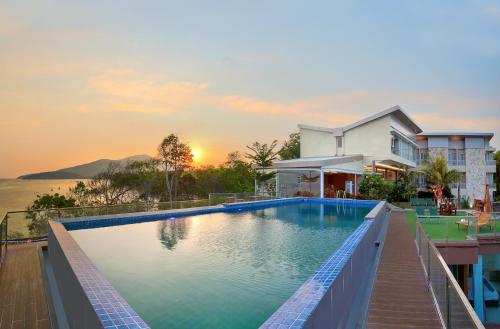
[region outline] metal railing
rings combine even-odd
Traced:
[[[250,193],[242,192],[240,193],[209,193],[209,201],[213,203],[218,203],[218,204],[222,203],[243,202],[247,201],[268,200],[279,198],[274,195],[270,195],[267,193]]]
[[[0,220],[0,267],[5,257],[8,243],[27,242],[47,239],[48,219],[74,218],[92,216],[109,215],[127,213],[159,211],[177,209],[210,206],[218,205],[227,202],[254,201],[258,200],[275,199],[276,197],[257,195],[257,196],[252,193],[215,193],[210,195],[209,199],[190,200],[167,202],[141,202],[112,205],[86,206],[82,207],[62,208],[55,208],[35,210],[11,211],[7,212]]]
[[[426,233],[421,224],[417,220],[415,228],[415,239],[419,256],[424,268],[428,287],[433,296],[435,305],[445,328],[479,328],[484,329],[484,325],[480,321],[470,303],[444,260],[435,246]]]
[[[1,267],[4,259],[6,255],[7,249],[7,228],[8,230],[7,223],[7,214],[4,215],[4,216],[0,218],[0,269]]]

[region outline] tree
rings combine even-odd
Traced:
[[[435,158],[428,161],[424,163],[423,168],[421,172],[425,177],[426,181],[432,189],[440,189],[441,191],[447,187],[452,183],[458,182],[460,179],[460,174],[456,169],[449,170],[447,165],[447,161],[443,154],[439,153]]]
[[[265,168],[271,166],[273,161],[277,159],[278,152],[274,151],[277,145],[277,140],[274,140],[271,144],[255,142],[251,146],[246,146],[252,153],[245,153],[245,157],[251,160],[251,162],[259,168]]]
[[[31,236],[35,236],[36,237],[46,235],[47,231],[48,220],[50,216],[49,211],[40,211],[55,208],[61,208],[76,207],[76,200],[70,197],[68,197],[56,193],[54,194],[49,194],[37,195],[36,199],[32,203],[27,209],[28,212],[26,218],[30,220],[29,224],[27,226]]]
[[[140,199],[149,202],[160,198],[163,190],[163,183],[162,174],[159,169],[159,162],[156,158],[144,161],[135,161],[129,164],[125,173],[124,180],[128,180],[128,184],[138,193]]]
[[[496,169],[495,180],[497,200],[500,201],[500,195],[499,191],[500,187],[500,151],[496,151],[494,154],[494,158],[496,161]]]
[[[383,179],[383,177],[377,174],[369,174],[364,176],[359,186],[359,192],[366,198],[376,200],[380,200],[387,199],[389,193],[392,188],[392,183],[387,181]]]
[[[87,194],[88,195],[90,204],[105,205],[113,205],[133,201],[135,198],[135,192],[127,174],[122,169],[118,163],[109,163],[107,170],[98,174],[88,182],[87,189],[88,189]]]
[[[177,196],[178,179],[181,172],[189,168],[193,160],[191,149],[187,144],[181,143],[178,137],[174,134],[171,134],[164,139],[158,147],[159,161],[161,162],[163,169],[165,184],[165,196],[168,196],[171,205]]]
[[[288,140],[285,140],[285,141],[282,147],[279,151],[278,153],[280,157],[281,160],[300,158],[300,132],[290,133]]]
[[[89,191],[87,187],[83,181],[78,181],[74,187],[70,188],[69,189],[68,196],[71,198],[75,199],[77,204],[80,206],[87,206],[91,204],[90,200]]]
[[[249,146],[245,146],[252,152],[248,153],[249,152],[245,153],[245,157],[248,158],[255,167],[256,171],[255,174],[256,182],[264,182],[274,177],[275,173],[274,172],[266,173],[265,168],[271,166],[273,161],[277,159],[278,152],[275,149],[277,145],[277,140],[274,140],[271,144],[255,142]]]

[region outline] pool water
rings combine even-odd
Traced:
[[[357,207],[303,202],[256,210],[233,213],[215,213],[151,222],[69,231],[77,242],[98,268],[133,308],[153,329],[166,328],[257,328],[304,283],[361,223],[371,207]]]

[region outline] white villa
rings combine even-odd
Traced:
[[[439,145],[439,151],[448,157],[450,167],[463,171],[469,187],[461,190],[461,195],[474,199],[483,199],[486,181],[491,184],[495,167],[491,162],[494,149],[488,145],[494,133],[423,133],[422,129],[397,105],[386,110],[344,127],[330,128],[299,124],[300,134],[300,150],[301,158],[274,162],[272,168],[276,170],[276,194],[282,197],[289,197],[305,191],[320,197],[335,197],[338,191],[345,191],[351,194],[357,194],[361,175],[372,172],[381,174],[386,180],[396,180],[400,172],[416,168],[430,154],[436,153],[435,145]],[[425,187],[425,181],[419,179],[420,187]],[[459,163],[452,162],[458,157],[464,161]]]

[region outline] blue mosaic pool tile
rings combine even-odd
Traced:
[[[81,286],[104,328],[115,329],[150,328],[120,295],[95,266],[78,245],[62,224],[51,222],[50,224],[52,232],[58,241],[69,263]]]
[[[370,220],[365,220],[348,238],[337,251],[332,254],[313,275],[260,327],[268,329],[273,328],[302,328],[321,300],[331,286],[338,275],[350,258],[354,251],[365,235],[372,223]]]
[[[377,205],[378,201],[369,200],[314,198],[306,198],[297,197],[291,198],[268,200],[234,203],[214,206],[157,211],[121,214],[94,216],[71,218],[66,218],[58,220],[64,225],[67,230],[74,230],[122,225],[154,221],[205,214],[220,212],[235,212],[246,211],[280,205],[295,203],[313,203],[336,204],[343,206],[355,205],[359,207],[373,207]]]

